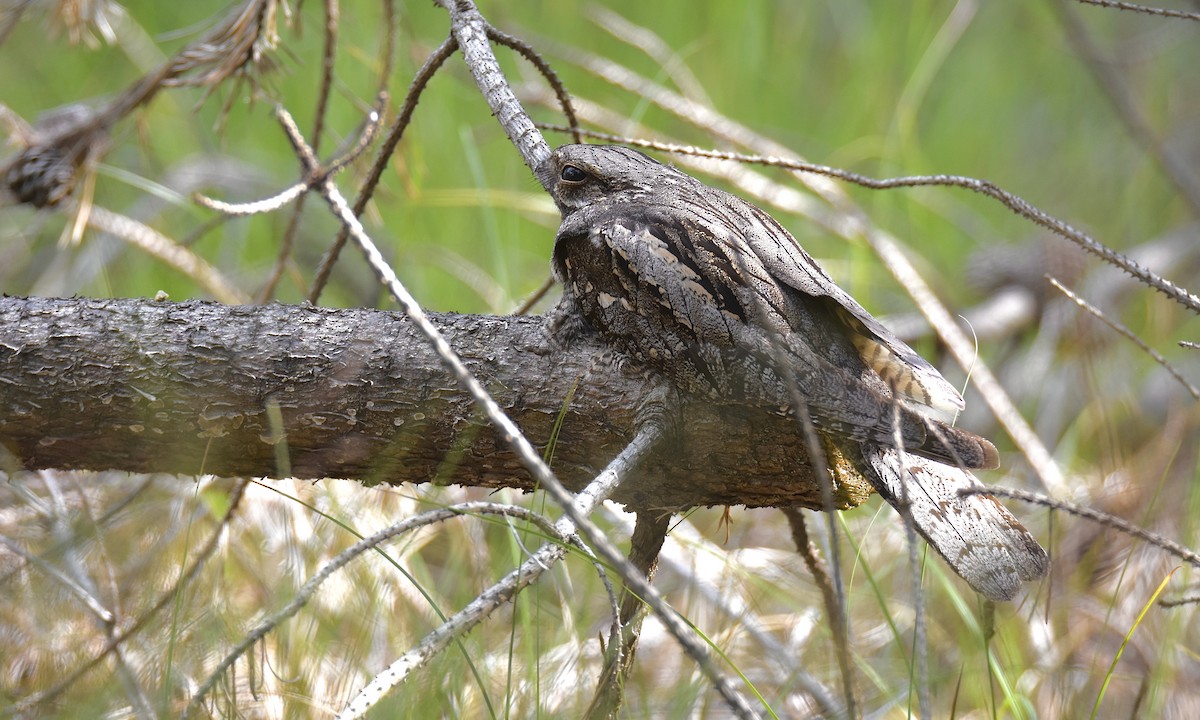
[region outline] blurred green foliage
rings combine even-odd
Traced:
[[[948,172],[987,178],[1088,229],[1116,248],[1144,241],[1188,220],[1190,214],[1110,111],[1109,102],[1066,44],[1054,9],[1036,4],[830,2],[612,2],[610,8],[659,34],[695,72],[717,109],[817,161],[879,175]],[[405,279],[432,308],[500,312],[544,278],[554,216],[483,105],[456,57],[428,90],[372,209],[373,224]],[[196,89],[165,92],[119,127],[105,165],[153,182],[204,157],[232,159],[235,175],[253,183],[232,198],[214,181],[207,190],[232,201],[279,188],[296,177],[296,163],[269,111],[281,101],[309,129],[323,37],[317,3],[297,8],[254,98],[243,85],[226,84],[207,98]],[[27,120],[50,108],[112,96],[204,31],[229,4],[133,2],[112,15],[117,44],[70,45],[64,32],[47,34],[47,12],[35,3],[0,50],[0,99]],[[954,274],[973,248],[1020,243],[1040,233],[997,206],[956,190],[855,192],[879,224],[913,244],[940,272]],[[1141,16],[1091,11],[1086,19],[1096,36],[1126,52],[1119,59],[1151,121],[1184,153],[1196,150],[1186,130],[1200,95],[1184,28]],[[343,7],[335,89],[322,149],[327,156],[355,132],[379,80],[380,7],[356,2]],[[481,9],[502,28],[602,55],[661,80],[654,62],[587,20],[587,4],[567,2],[484,3]],[[200,237],[196,251],[252,289],[272,265],[286,215],[233,221]],[[123,251],[86,287],[52,287],[56,293],[147,295],[164,288],[175,298],[197,296],[198,288],[152,261]],[[63,252],[28,235],[38,220],[9,211],[0,225],[10,261],[0,277],[6,292],[30,293]],[[444,12],[424,1],[399,4],[398,63],[390,89],[396,104],[426,52],[446,34]],[[554,64],[572,91],[703,145],[712,141],[561,60]],[[279,297],[295,302],[335,227],[322,208],[308,207],[293,274]],[[355,261],[347,261],[326,301],[344,305],[372,304],[379,298]],[[120,210],[131,208],[146,193],[102,169],[96,202]],[[182,238],[207,216],[181,197],[154,224]],[[792,227],[819,257],[844,257],[847,251],[796,225]],[[857,275],[854,290],[871,306],[873,274]],[[501,52],[506,69],[527,75],[528,67]],[[463,262],[476,267],[489,283],[467,281]],[[55,238],[61,218],[38,236]],[[490,301],[480,290],[494,281]]]

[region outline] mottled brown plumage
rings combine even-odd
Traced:
[[[783,227],[759,208],[625,147],[570,144],[557,149],[538,171],[563,215],[553,254],[553,269],[565,288],[559,316],[574,316],[604,337],[620,354],[664,374],[686,392],[710,397],[756,400],[791,409],[794,388],[799,391],[817,428],[849,451],[858,468],[894,506],[907,499],[917,527],[976,589],[994,598],[1010,598],[1022,581],[1044,574],[1046,554],[1014,517],[990,497],[959,497],[955,489],[979,484],[965,469],[996,466],[999,456],[989,441],[928,417],[932,412],[961,409],[963,399],[938,372],[839,288]],[[899,479],[900,452],[912,455],[907,487]],[[896,413],[903,450],[894,448]],[[971,524],[990,526],[977,533]]]

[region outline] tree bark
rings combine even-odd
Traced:
[[[433,351],[404,315],[386,311],[277,305],[231,306],[205,302],[170,303],[135,299],[57,299],[0,297],[0,469],[111,469],[191,475],[344,478],[370,484],[433,483],[531,489],[531,479],[445,371]],[[539,449],[551,446],[552,467],[567,486],[578,490],[632,438],[640,403],[652,386],[646,375],[617,368],[604,347],[586,337],[568,347],[551,347],[540,318],[439,314],[433,318],[470,369]],[[646,461],[638,477],[620,489],[614,499],[638,510],[670,510],[718,504],[821,507],[820,493],[796,422],[765,408],[692,402],[682,407],[681,431]],[[858,504],[872,491],[852,473],[839,472],[835,452],[836,502],[841,508]]]

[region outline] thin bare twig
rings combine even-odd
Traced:
[[[318,172],[310,172],[310,177],[289,187],[273,196],[261,200],[241,203],[230,203],[196,194],[194,200],[204,206],[227,215],[242,216],[271,212],[279,209],[294,201],[300,206],[304,201],[307,191],[328,177],[339,172],[353,162],[367,150],[376,137],[379,126],[377,112],[367,124],[365,131],[358,135],[355,144],[342,156],[333,160]],[[387,98],[386,92],[381,92],[377,99],[376,105],[380,108],[386,105]],[[278,269],[282,270],[282,264],[286,259],[286,254],[281,254]],[[259,302],[265,302],[266,297],[260,297]],[[330,271],[332,267],[332,260],[329,265]],[[336,259],[336,252],[332,258]],[[341,247],[335,243],[335,247]]]
[[[306,191],[322,183],[348,166],[370,146],[377,134],[379,126],[379,111],[370,114],[364,131],[358,135],[355,144],[342,156],[334,159],[326,167],[321,167],[314,159],[312,163],[306,163],[305,167],[308,177],[276,194],[261,200],[236,203],[226,202],[197,193],[192,197],[198,204],[226,215],[243,216],[272,212],[304,197]],[[386,105],[386,94],[381,94],[377,101],[378,108]]]
[[[414,530],[454,518],[472,515],[500,515],[518,518],[534,524],[561,543],[570,542],[570,537],[560,532],[559,528],[540,515],[521,507],[487,502],[468,502],[430,511],[406,518],[361,540],[340,553],[326,564],[303,585],[286,605],[273,613],[244,635],[242,639],[214,669],[193,695],[184,714],[185,719],[192,714],[223,675],[244,653],[276,627],[304,607],[313,595],[332,574],[363,554],[390,539]]]
[[[1170,151],[1153,126],[1136,98],[1130,85],[1114,65],[1105,57],[1074,9],[1065,3],[1051,3],[1057,8],[1060,21],[1065,29],[1069,41],[1081,55],[1085,65],[1104,92],[1131,137],[1153,159],[1167,179],[1188,205],[1194,217],[1200,218],[1200,180],[1178,153]]]
[[[94,594],[64,572],[43,560],[37,555],[30,553],[14,541],[4,535],[0,535],[0,545],[16,556],[21,558],[27,563],[62,585],[79,600],[82,605],[90,611],[103,626],[110,626],[116,621],[113,613],[105,607]]]
[[[624,683],[633,665],[646,607],[638,596],[627,587],[623,591],[616,621],[619,632],[615,640],[611,643],[595,696],[583,717],[598,720],[608,720],[616,717],[624,702]],[[628,559],[648,581],[653,581],[664,541],[670,524],[672,512],[644,510],[638,512],[631,540]]]
[[[1079,3],[1114,9],[1158,16],[1200,21],[1200,13],[1181,11],[1112,0],[1075,0]]]
[[[414,79],[406,96],[403,107],[355,201],[354,210],[356,216],[360,216],[373,193],[394,150],[410,122],[417,103],[428,82],[445,61],[459,46],[453,35],[430,55]],[[553,69],[533,48],[520,39],[503,32],[484,21],[488,38],[514,50],[530,61],[549,83],[569,124],[570,130],[578,143],[582,141],[575,112],[569,94]],[[333,266],[347,238],[347,231],[343,227],[319,265],[308,299],[315,304],[327,282]],[[530,307],[552,287],[552,279],[528,301]],[[523,304],[514,314],[525,314],[530,309]]]
[[[236,203],[226,202],[197,193],[192,198],[200,205],[225,215],[237,217],[274,212],[286,206],[300,197],[310,188],[311,182],[303,181],[290,186],[275,194],[261,200]]]
[[[913,652],[915,659],[918,706],[921,717],[932,717],[929,695],[927,642],[925,600],[922,585],[922,576],[915,521],[910,498],[910,481],[906,478],[908,465],[904,444],[900,429],[900,404],[893,399],[892,410],[893,445],[897,455],[897,477],[901,490],[900,503],[895,506],[903,520],[912,586],[914,614]]]
[[[323,3],[325,20],[321,73],[311,135],[314,152],[319,152],[334,76],[334,68],[340,15],[339,0],[327,0]],[[301,194],[292,210],[282,237],[274,267],[257,296],[257,302],[264,303],[272,298],[291,256],[307,196]],[[390,38],[393,33],[391,27],[385,27],[385,34]]]
[[[510,601],[513,596],[532,583],[567,553],[563,542],[550,542],[543,545],[517,568],[482,593],[379,674],[350,701],[338,716],[338,720],[349,720],[360,717],[377,704],[393,687],[406,680],[413,671],[423,666],[448,645],[451,640],[462,635],[482,622],[496,609]],[[571,503],[572,512],[586,518],[632,472],[638,462],[661,438],[661,427],[648,422],[633,440]],[[578,526],[565,515],[553,525],[552,537],[573,538]]]
[[[1193,551],[1167,538],[1117,516],[1074,503],[1023,490],[993,486],[980,487],[960,490],[960,495],[984,494],[1010,498],[1055,509],[1087,519],[1143,540],[1200,569],[1200,555]]]
[[[512,91],[499,66],[488,41],[488,24],[470,0],[436,0],[450,15],[453,33],[462,50],[464,59],[490,109],[531,171],[535,171],[549,156],[551,151],[541,133],[534,125]]]
[[[53,687],[43,692],[22,699],[16,708],[21,712],[40,704],[51,702],[112,653],[116,651],[129,639],[145,628],[153,617],[169,604],[175,601],[181,588],[189,586],[205,563],[218,547],[227,527],[238,509],[249,481],[244,479],[235,484],[230,492],[228,507],[204,545],[196,555],[187,569],[181,574],[172,587],[163,592],[155,603],[135,620],[133,624],[111,637],[106,644],[94,658],[73,671]]]
[[[798,694],[804,694],[814,705],[818,716],[832,718],[857,717],[848,714],[844,706],[840,705],[834,694],[807,670],[795,663],[795,655],[751,609],[743,596],[728,591],[723,584],[709,581],[702,577],[696,580],[694,589],[708,606],[736,623],[738,633],[753,639],[769,659],[765,666],[775,674],[777,684],[781,686],[797,686]],[[664,545],[661,562],[682,577],[696,577],[697,569],[705,570],[711,566],[712,558],[724,554],[712,541],[708,539],[686,518],[682,518],[671,528],[671,536],[675,541]],[[612,517],[613,523],[631,531],[630,522],[624,517]]]
[[[519,38],[506,33],[489,24],[486,28],[489,39],[517,52],[528,60],[548,82],[553,90],[562,111],[567,120],[570,133],[577,144],[583,142],[578,120],[570,96],[560,78],[546,60],[527,43]]]
[[[1195,399],[1200,400],[1200,390],[1185,378],[1158,352],[1152,348],[1134,333],[1122,324],[1108,317],[1101,311],[1073,292],[1052,276],[1046,275],[1046,279],[1056,288],[1076,304],[1120,334],[1131,341],[1150,356],[1184,387]]]
[[[1200,595],[1192,595],[1190,596],[1183,596],[1178,598],[1168,599],[1162,599],[1158,601],[1158,606],[1165,608],[1171,608],[1200,603]]]
[[[801,509],[794,507],[783,507],[782,511],[789,523],[794,543],[823,597],[830,623],[830,629],[843,686],[843,694],[846,704],[844,715],[849,718],[858,718],[855,699],[848,629],[845,608],[836,589],[827,566],[820,557],[818,549],[809,537],[805,518]]]
[[[520,303],[512,312],[513,315],[525,315],[553,288],[555,281],[554,276],[548,276],[542,285]]]
[[[747,155],[739,153],[701,149],[693,146],[668,144],[632,139],[604,133],[586,132],[589,137],[645,147],[661,151],[764,165],[840,179],[870,189],[890,189],[908,187],[946,186],[963,188],[991,198],[999,202],[1016,214],[1069,240],[1196,313],[1200,313],[1200,298],[1186,290],[1159,276],[1128,257],[1102,244],[1066,223],[1042,211],[1019,196],[1004,190],[990,181],[970,177],[944,174],[906,176],[879,179],[838,168],[769,155]]]
[[[458,49],[457,41],[451,36],[430,54],[416,74],[407,92],[400,112],[386,134],[376,158],[358,192],[353,208],[354,217],[360,217],[371,199],[394,152],[409,124],[420,98],[428,83],[445,62]],[[348,228],[342,226],[330,247],[322,258],[307,296],[309,303],[316,304],[327,283],[333,268],[349,236]]]

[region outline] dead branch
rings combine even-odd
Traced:
[[[437,360],[436,355],[408,318],[396,313],[277,305],[231,306],[201,302],[173,303],[133,300],[0,298],[0,463],[3,470],[62,468],[214,475],[353,479],[369,484],[434,483],[531,489],[534,481]],[[567,349],[549,346],[540,317],[503,317],[435,314],[432,319],[474,374],[542,452],[554,440],[551,465],[570,489],[581,489],[630,440],[649,380],[614,368],[601,345],[584,340]],[[638,509],[668,509],[717,504],[824,506],[795,421],[761,408],[697,404],[684,407],[679,437],[648,459],[638,482],[618,490],[615,500]],[[870,493],[866,486],[842,485],[835,500],[839,507],[856,505]]]

